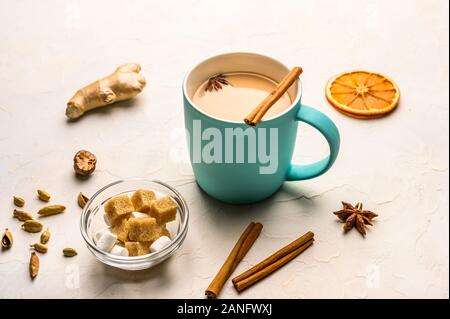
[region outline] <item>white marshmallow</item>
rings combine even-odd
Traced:
[[[97,243],[101,237],[104,233],[108,232],[108,229],[104,229],[99,231],[94,234],[93,239],[93,240],[96,245]]]
[[[161,250],[165,247],[170,244],[171,240],[169,237],[165,236],[161,236],[151,244],[150,248],[150,252],[155,252]]]
[[[111,224],[106,214],[102,215],[104,216],[104,220],[107,226],[111,226]]]
[[[117,236],[114,234],[108,231],[104,232],[99,239],[96,244],[99,249],[108,252],[110,252],[117,240]]]
[[[110,253],[113,254],[121,256],[129,256],[129,254],[128,250],[124,247],[117,245],[116,245],[111,249]]]
[[[147,215],[147,214],[135,211],[135,213],[134,211],[131,215],[131,218],[138,218],[149,217],[149,215]]]

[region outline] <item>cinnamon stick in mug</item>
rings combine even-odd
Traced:
[[[226,281],[232,273],[256,240],[260,233],[263,227],[261,223],[257,223],[251,222],[242,234],[227,258],[222,266],[205,292],[206,296],[211,299],[216,298],[223,286]]]
[[[245,123],[251,126],[256,126],[262,119],[267,112],[284,94],[290,87],[298,78],[303,71],[301,67],[294,67],[280,82],[275,89],[244,119]]]

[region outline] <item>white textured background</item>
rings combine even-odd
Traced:
[[[315,246],[268,279],[242,293],[240,297],[363,298],[449,297],[449,180],[448,161],[449,126],[448,1],[146,1],[8,1],[0,0],[0,228],[9,227],[15,237],[14,249],[0,253],[0,297],[137,298],[200,297],[243,229],[252,219],[264,223],[263,233],[235,272],[239,273],[307,230],[315,231],[317,240]],[[228,51],[252,51],[272,56],[291,66],[303,66],[304,103],[312,105],[330,116],[340,129],[342,140],[341,153],[335,165],[326,175],[310,181],[289,183],[274,197],[257,205],[236,207],[219,203],[200,192],[185,160],[181,90],[182,78],[192,65],[209,56]],[[156,178],[169,182],[184,194],[191,208],[190,229],[185,243],[174,257],[154,269],[133,273],[108,268],[96,261],[84,245],[78,227],[80,211],[75,198],[79,190],[90,195],[102,186],[119,178],[133,176]],[[402,95],[400,107],[391,116],[378,120],[364,121],[348,118],[338,113],[327,104],[323,92],[327,79],[338,72],[357,68],[379,71],[392,77],[399,85]],[[75,90],[97,78],[112,72],[120,63],[140,62],[149,85],[137,99],[86,116],[76,123],[67,123],[64,114],[65,104]],[[41,256],[41,272],[33,283],[28,276],[29,245],[39,236],[21,232],[19,222],[11,218],[12,208],[11,198],[15,194],[27,199],[26,209],[35,212],[41,204],[34,198],[37,187],[50,191],[55,202],[68,205],[67,213],[45,220],[53,233],[48,254]],[[380,215],[364,240],[355,230],[343,236],[341,226],[330,212],[339,209],[341,200],[360,201]],[[313,161],[328,152],[325,143],[313,129],[301,124],[295,157],[298,161]],[[79,181],[73,176],[72,157],[81,147],[90,150],[98,156],[98,169],[88,181]],[[80,255],[71,259],[62,258],[59,251],[66,246],[76,246]],[[220,297],[238,297],[228,282]]]

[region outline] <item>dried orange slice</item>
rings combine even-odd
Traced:
[[[360,118],[367,118],[378,117],[388,113],[395,109],[398,104],[400,96],[400,92],[397,86],[392,80],[385,76],[378,73],[363,71],[351,71],[338,74],[330,79],[326,86],[326,96],[329,102],[337,109],[348,115]]]

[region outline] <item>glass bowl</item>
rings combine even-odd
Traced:
[[[155,180],[137,179],[129,179],[127,180],[120,180],[107,185],[95,193],[86,204],[82,212],[80,227],[82,236],[86,243],[88,248],[99,261],[110,266],[127,270],[140,270],[150,268],[160,263],[172,255],[182,244],[187,234],[188,226],[189,211],[186,202],[180,193],[172,187],[160,181]],[[94,244],[93,237],[95,233],[101,227],[107,228],[104,217],[103,205],[112,197],[122,194],[127,194],[131,195],[134,191],[141,188],[150,189],[154,191],[157,196],[169,195],[178,206],[176,220],[166,225],[171,233],[171,243],[161,250],[156,252],[141,256],[123,256],[115,255],[101,250]]]

